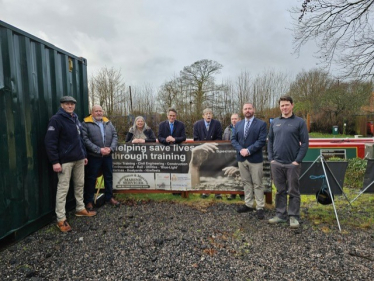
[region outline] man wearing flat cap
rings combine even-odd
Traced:
[[[97,212],[86,210],[83,200],[84,176],[84,166],[87,164],[86,151],[81,135],[81,124],[78,119],[78,116],[74,113],[76,101],[72,96],[63,96],[60,100],[61,107],[55,115],[51,117],[45,138],[45,144],[48,157],[52,165],[53,171],[57,173],[58,177],[58,181],[56,197],[56,206],[55,210],[57,218],[57,227],[63,232],[70,232],[71,228],[66,219],[66,213],[65,209],[66,199],[69,188],[70,179],[73,178],[74,186],[74,191],[76,202],[76,216],[94,216]]]

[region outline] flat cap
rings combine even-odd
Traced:
[[[71,102],[76,103],[77,101],[71,96],[63,96],[62,98],[61,96],[60,103]]]

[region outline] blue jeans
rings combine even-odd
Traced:
[[[88,163],[85,168],[85,173],[84,196],[84,200],[85,204],[92,203],[94,202],[94,197],[96,180],[98,176],[100,171],[102,171],[104,179],[105,191],[105,198],[107,202],[113,197],[113,175],[112,156],[100,157],[96,157],[88,155],[87,160],[88,158]]]

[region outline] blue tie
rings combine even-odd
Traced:
[[[246,124],[245,130],[245,134],[244,137],[246,138],[248,135],[250,125],[250,121],[249,120]]]
[[[170,129],[172,135],[173,132],[173,123],[170,123]]]

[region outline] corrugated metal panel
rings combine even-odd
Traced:
[[[81,119],[88,111],[87,64],[85,59],[74,56],[42,40],[1,21],[0,22],[0,117],[2,121],[0,143],[0,162],[1,166],[0,187],[0,239],[11,234],[16,235],[26,235],[24,228],[29,232],[36,230],[32,225],[40,225],[40,220],[50,218],[54,212],[56,178],[47,159],[44,146],[44,138],[49,118],[58,110],[60,97],[66,95],[74,96],[77,100],[76,112]],[[70,72],[69,68],[69,60],[73,67]]]

